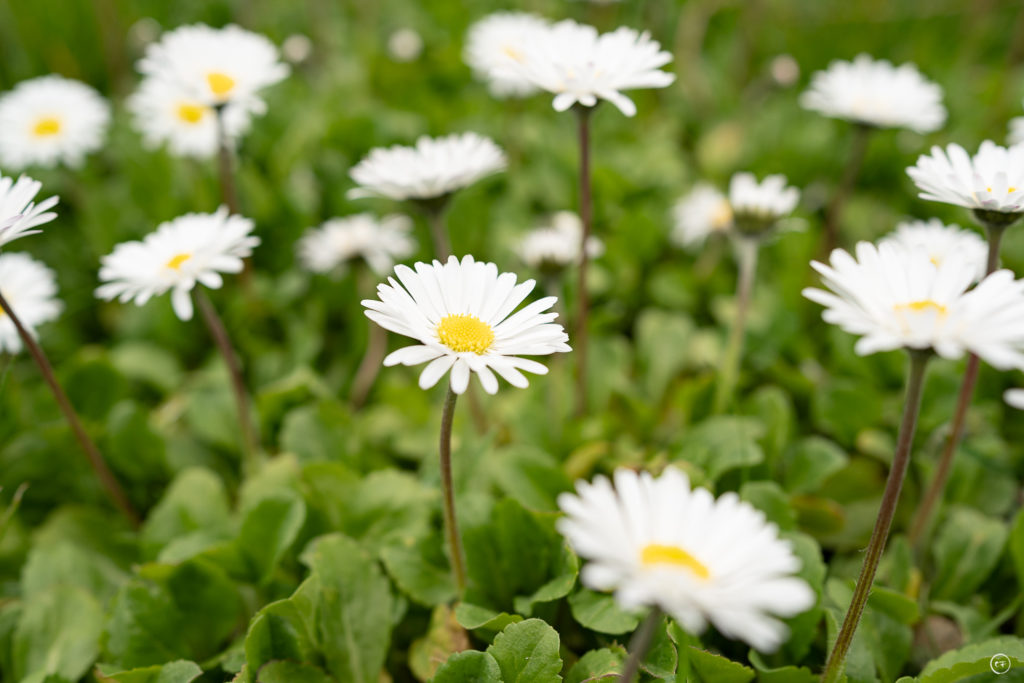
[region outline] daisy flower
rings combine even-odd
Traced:
[[[825,306],[822,319],[860,337],[854,350],[861,355],[901,348],[914,349],[931,349],[944,358],[957,359],[967,352],[974,353],[999,370],[1024,365],[1024,281],[1015,281],[1012,271],[1000,270],[986,277],[972,289],[978,263],[962,255],[950,254],[936,266],[924,249],[910,250],[892,243],[877,245],[862,241],[856,245],[855,257],[840,248],[832,252],[829,265],[811,262],[830,291],[810,288],[803,290],[804,297]]]
[[[674,222],[671,238],[674,243],[684,248],[695,248],[700,246],[710,234],[725,233],[731,228],[733,220],[733,212],[729,202],[724,195],[709,183],[699,183],[687,195],[677,202],[672,211]]]
[[[929,220],[914,220],[898,224],[896,230],[882,239],[879,244],[891,243],[907,249],[920,249],[926,251],[930,261],[938,267],[949,258],[963,258],[975,265],[974,282],[985,277],[987,267],[988,247],[986,241],[973,231],[963,229],[956,225],[946,225],[939,219],[933,218]]]
[[[782,175],[768,175],[760,184],[752,173],[736,173],[731,179],[729,189],[729,199],[735,227],[742,233],[754,235],[760,234],[772,227],[781,218],[791,213],[798,203],[800,190],[786,186],[786,177]]]
[[[601,34],[594,27],[564,20],[535,35],[523,52],[522,58],[496,67],[493,72],[503,77],[522,79],[545,91],[555,94],[553,104],[555,111],[564,111],[576,104],[592,108],[601,99],[609,101],[628,117],[636,114],[635,103],[623,94],[623,90],[666,87],[674,81],[675,75],[659,69],[672,60],[672,56],[647,34],[623,26],[609,33]]]
[[[0,166],[10,169],[20,169],[30,166],[54,167],[61,163],[71,167],[79,167],[87,154],[96,150],[103,144],[111,116],[109,104],[100,94],[84,83],[56,75],[48,75],[19,83],[9,92],[0,97]]]
[[[1024,389],[1018,389],[1010,389],[1005,391],[1003,397],[1006,403],[1012,407],[1020,410],[1024,410]]]
[[[231,102],[241,102],[258,113],[262,113],[266,106],[258,94],[264,89],[284,79],[289,73],[289,67],[279,60],[278,48],[264,36],[230,25],[218,29],[202,24],[183,26],[163,34],[159,41],[149,45],[138,67],[142,74],[176,85],[192,99],[211,106],[224,105]]]
[[[826,116],[882,128],[907,128],[923,134],[936,130],[942,126],[946,118],[946,111],[942,103],[942,88],[923,77],[914,64],[907,63],[897,67],[885,60],[875,60],[865,54],[860,54],[851,62],[834,60],[826,70],[814,73],[809,89],[803,93],[800,102],[804,108],[816,111]]]
[[[54,220],[56,212],[49,211],[58,201],[58,197],[50,197],[36,205],[33,200],[42,186],[40,182],[26,176],[20,176],[16,182],[10,177],[0,176],[0,247],[21,237],[42,232],[31,229]]]
[[[62,303],[56,298],[57,286],[54,271],[23,253],[2,253],[0,257],[0,293],[16,313],[17,317],[30,334],[35,337],[35,328],[56,318],[62,309]],[[10,316],[0,307],[0,352],[18,353],[22,347],[22,340]]]
[[[570,265],[578,263],[581,258],[580,248],[583,229],[582,222],[577,214],[569,211],[561,211],[552,216],[550,225],[542,226],[527,233],[518,246],[518,255],[527,266],[540,270],[560,270]],[[600,239],[592,236],[587,241],[587,255],[593,259],[603,254],[604,246]]]
[[[165,144],[172,155],[201,158],[213,157],[217,152],[219,145],[219,132],[216,112],[213,107],[190,95],[178,84],[157,78],[147,77],[142,82],[138,90],[128,98],[127,105],[146,145],[152,149]],[[223,112],[224,127],[227,138],[232,141],[238,139],[249,128],[252,101],[246,102],[233,102],[226,105]]]
[[[491,93],[497,97],[520,97],[534,93],[538,89],[535,84],[517,71],[515,65],[524,60],[526,52],[543,31],[547,30],[549,24],[545,19],[529,13],[517,12],[496,12],[474,23],[468,30],[463,60],[470,66],[478,80],[487,81]]]
[[[378,219],[368,213],[346,217],[329,219],[321,227],[311,229],[298,241],[297,248],[300,261],[306,269],[318,273],[326,273],[336,269],[343,269],[349,260],[359,257],[363,258],[374,273],[383,276],[394,267],[394,263],[412,255],[416,245],[410,234],[412,223],[408,217],[401,215],[391,215]]]
[[[724,635],[747,642],[759,651],[773,651],[788,638],[788,627],[775,617],[789,617],[805,611],[816,603],[816,594],[805,581],[793,575],[802,567],[789,542],[779,538],[779,528],[765,520],[765,515],[730,491],[717,499],[705,488],[692,488],[684,472],[669,466],[659,478],[622,468],[614,473],[614,484],[603,476],[576,483],[576,494],[562,493],[557,502],[566,515],[556,523],[560,532],[579,555],[588,560],[581,573],[582,584],[597,591],[615,591],[616,600],[627,610],[656,605],[672,616],[691,634],[701,634],[710,622]]]
[[[490,139],[471,132],[438,138],[420,137],[414,147],[396,145],[388,148],[375,148],[350,171],[350,176],[360,186],[348,192],[349,199],[377,196],[400,200],[412,199],[423,200],[441,197],[472,184],[476,181],[505,169],[506,159],[504,152]]]
[[[930,155],[920,155],[915,166],[907,168],[908,174],[920,190],[919,198],[960,206],[974,210],[979,219],[987,223],[1002,224],[1013,222],[1024,210],[1024,145],[1005,148],[987,140],[981,144],[978,152],[972,159],[960,145],[950,143],[945,150],[933,146]]]
[[[140,307],[153,297],[171,291],[172,307],[180,320],[189,320],[194,313],[190,293],[197,283],[216,289],[222,285],[221,273],[237,273],[243,269],[243,261],[261,241],[251,234],[254,226],[252,220],[236,215],[229,215],[226,206],[211,214],[190,213],[163,224],[142,240],[118,244],[112,253],[102,258],[99,276],[102,283],[96,290],[96,296],[107,301],[117,298],[123,303],[132,300]]]
[[[566,343],[568,338],[561,325],[554,323],[557,313],[545,312],[555,304],[557,297],[547,297],[534,302],[513,313],[535,286],[533,279],[516,285],[516,274],[499,272],[495,264],[478,262],[468,255],[460,261],[452,255],[444,265],[435,260],[432,264],[416,263],[414,269],[400,264],[395,269],[395,277],[378,286],[379,300],[363,300],[367,316],[383,328],[418,340],[420,344],[399,349],[385,358],[384,365],[417,365],[430,361],[419,377],[420,388],[428,389],[451,369],[450,387],[457,395],[466,392],[471,372],[476,373],[485,391],[493,395],[499,389],[495,372],[516,387],[527,387],[528,381],[521,371],[546,375],[548,367],[519,355],[545,355],[572,350]]]

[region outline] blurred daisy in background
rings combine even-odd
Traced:
[[[54,167],[60,163],[73,168],[81,165],[86,155],[103,146],[111,116],[109,103],[96,91],[85,83],[55,75],[48,75],[19,83],[10,91],[0,96],[0,166],[7,170],[18,170],[31,166]]]
[[[699,183],[685,196],[676,203],[672,210],[674,224],[670,236],[673,243],[683,248],[692,249],[700,247],[711,234],[725,234],[732,228],[733,214],[729,201],[719,190],[709,183]]]
[[[810,287],[803,291],[804,296],[826,307],[822,319],[860,337],[854,349],[860,356],[895,349],[931,349],[944,358],[957,359],[967,352],[974,353],[997,369],[1024,368],[1024,281],[1016,281],[1011,271],[1001,270],[989,275],[972,288],[977,272],[977,261],[952,252],[937,266],[926,250],[905,248],[891,242],[878,245],[860,241],[853,256],[840,248],[832,252],[829,264],[811,262],[829,291]]]
[[[194,313],[190,293],[197,283],[216,289],[223,284],[221,273],[239,273],[243,268],[243,261],[261,241],[251,234],[254,225],[252,220],[236,215],[229,215],[226,207],[222,207],[213,214],[190,213],[162,224],[142,240],[120,243],[110,255],[102,257],[99,278],[102,283],[96,290],[96,296],[105,300],[133,301],[139,306],[170,290],[172,306],[179,319],[189,321]]]
[[[911,62],[897,67],[885,60],[875,60],[867,54],[860,54],[852,61],[834,60],[825,71],[814,72],[810,86],[801,96],[800,103],[806,109],[816,111],[826,116],[880,128],[907,128],[923,134],[939,129],[946,120],[946,110],[942,103],[942,89],[936,84],[926,79]]]
[[[13,178],[0,175],[0,247],[21,237],[42,232],[32,229],[51,221],[56,217],[56,212],[48,211],[58,203],[58,197],[50,197],[37,204],[33,201],[43,184],[26,176],[20,176],[16,182]]]
[[[487,83],[492,94],[497,97],[520,97],[537,92],[538,86],[515,69],[515,65],[523,61],[527,52],[542,32],[548,29],[549,21],[533,14],[520,12],[496,12],[472,24],[468,31],[463,55],[465,61],[472,69],[476,78]]]
[[[315,273],[344,272],[349,261],[356,258],[362,258],[373,272],[380,276],[386,275],[394,266],[395,262],[403,260],[414,253],[416,246],[415,240],[411,237],[412,221],[405,215],[390,215],[379,219],[366,213],[328,220],[319,227],[310,229],[298,242],[297,249],[300,262],[307,269]]]
[[[1024,142],[1024,117],[1016,117],[1010,120],[1007,141],[1009,145],[1016,145]]]
[[[581,239],[583,227],[578,214],[568,211],[559,211],[551,217],[549,224],[543,225],[527,233],[518,245],[517,253],[524,264],[536,270],[557,272],[571,265],[577,264],[581,259]],[[604,250],[604,245],[598,237],[591,236],[587,242],[588,255],[592,258],[600,256]]]
[[[405,63],[415,61],[422,54],[424,47],[423,39],[417,31],[412,28],[407,27],[396,30],[389,35],[387,43],[388,52],[394,62]]]
[[[523,355],[545,355],[570,351],[567,335],[560,324],[555,323],[556,313],[547,311],[557,302],[556,296],[543,298],[515,311],[536,285],[532,279],[518,284],[514,273],[499,273],[496,264],[478,262],[468,254],[460,260],[453,256],[444,264],[436,260],[431,264],[419,262],[412,268],[402,265],[395,267],[395,276],[377,287],[379,300],[363,300],[366,316],[385,329],[418,340],[419,344],[398,349],[384,359],[384,366],[428,364],[419,377],[419,386],[425,390],[433,386],[450,370],[450,388],[457,395],[467,390],[471,373],[476,373],[484,390],[493,395],[498,389],[497,373],[515,387],[527,387],[528,381],[521,371],[546,375],[548,368],[537,361],[519,357]]]
[[[971,158],[961,145],[951,144],[944,150],[937,146],[932,148],[930,155],[921,155],[914,166],[908,168],[907,172],[920,191],[919,198],[961,206],[973,210],[978,218],[987,224],[1012,223],[1024,212],[1024,146],[1002,147],[986,139],[980,146],[978,153]]]
[[[666,87],[675,80],[675,75],[659,70],[672,60],[672,56],[647,34],[623,26],[609,33],[599,34],[596,28],[565,19],[534,35],[520,58],[495,67],[494,72],[502,77],[521,79],[555,95],[553,105],[556,111],[564,111],[576,104],[593,108],[601,98],[610,102],[628,117],[636,114],[636,107],[633,101],[621,93],[625,90]]]
[[[1018,389],[1010,389],[1005,391],[1003,396],[1006,403],[1012,407],[1020,410],[1024,410],[1024,389]]]
[[[23,253],[2,253],[0,257],[0,293],[17,315],[20,322],[34,338],[37,327],[56,318],[62,310],[62,302],[56,298],[57,288],[55,273],[46,266]],[[17,353],[22,349],[22,340],[10,316],[0,307],[0,352]]]
[[[729,203],[732,211],[733,223],[739,232],[747,236],[759,236],[774,227],[778,220],[790,214],[798,203],[800,194],[798,189],[786,186],[787,181],[785,176],[777,174],[766,176],[760,183],[752,173],[742,172],[732,176],[729,188]]]
[[[726,637],[744,641],[762,652],[774,651],[788,636],[788,627],[775,617],[790,617],[810,609],[818,598],[805,580],[794,576],[802,567],[789,542],[780,538],[777,525],[766,521],[765,515],[730,491],[717,499],[705,488],[692,488],[686,474],[670,466],[658,477],[621,468],[614,473],[614,485],[604,476],[576,483],[576,493],[562,493],[557,504],[566,515],[555,524],[578,554],[588,561],[581,570],[581,583],[596,591],[614,591],[616,600],[627,611],[653,605],[672,615],[689,634],[700,635],[711,622]]]
[[[938,267],[949,258],[963,258],[975,265],[975,282],[985,276],[988,251],[988,245],[982,237],[973,231],[963,229],[957,225],[946,225],[936,217],[928,220],[916,220],[900,223],[893,232],[883,238],[878,244],[895,244],[907,249],[922,249],[928,254],[929,260]]]

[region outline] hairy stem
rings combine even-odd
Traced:
[[[728,408],[733,396],[740,369],[747,317],[756,273],[759,245],[757,241],[750,238],[741,237],[736,240],[736,251],[738,263],[738,274],[735,317],[730,332],[720,369],[713,402],[713,414],[720,414]]]
[[[434,247],[435,257],[443,263],[447,261],[452,252],[448,231],[445,219],[445,210],[441,207],[427,211],[427,216]]]
[[[387,348],[387,332],[375,322],[368,320],[368,328],[367,347],[353,379],[351,391],[351,404],[354,409],[359,409],[364,405],[381,367]],[[357,286],[361,297],[372,295],[373,285],[370,270],[363,264],[358,264],[357,269]]]
[[[592,232],[592,206],[590,156],[590,125],[591,107],[577,107],[579,154],[579,213],[583,229],[581,235],[577,290],[578,306],[576,337],[574,343],[578,369],[576,411],[578,415],[583,415],[587,409],[588,330],[589,299],[587,285],[587,276],[589,261],[587,245]]]
[[[454,412],[457,396],[449,385],[446,395],[442,415],[439,447],[441,480],[443,499],[443,509],[445,532],[449,549],[453,574],[460,599],[465,591],[466,581],[462,545],[457,523],[451,465],[451,437]]]
[[[231,214],[239,214],[239,204],[234,175],[233,155],[226,131],[225,123],[224,104],[215,108],[217,124],[218,142],[218,167],[222,201],[228,208]]]
[[[629,644],[629,655],[622,672],[618,679],[619,683],[631,683],[639,671],[640,665],[647,653],[652,643],[654,635],[661,622],[663,611],[656,606],[651,608],[648,615],[634,634]]]

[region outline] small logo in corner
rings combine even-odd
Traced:
[[[1011,668],[1011,660],[1006,654],[998,653],[991,657],[989,664],[992,672],[997,675],[1007,674]]]

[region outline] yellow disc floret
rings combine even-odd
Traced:
[[[32,132],[39,137],[47,137],[56,135],[61,131],[62,125],[60,120],[55,117],[46,117],[39,120],[35,125]]]
[[[945,315],[948,311],[946,306],[929,299],[930,300],[921,300],[900,304],[896,304],[894,307],[897,312],[908,312],[921,313],[927,311],[933,311],[940,315]]]
[[[471,314],[451,314],[442,318],[436,329],[440,342],[455,352],[472,352],[478,354],[484,354],[493,343],[495,338],[494,332],[490,325]]]
[[[662,565],[685,568],[701,579],[707,579],[711,576],[708,568],[689,553],[678,546],[655,544],[651,544],[644,547],[641,552],[641,563],[647,567]]]
[[[173,257],[166,263],[166,267],[175,270],[179,270],[182,264],[190,258],[191,258],[191,255],[187,253],[179,253]]]
[[[205,114],[206,108],[201,105],[189,103],[180,103],[177,108],[177,116],[183,121],[190,124],[195,124],[200,122]]]
[[[236,84],[235,79],[228,75],[221,72],[211,72],[207,74],[207,81],[210,88],[214,95],[221,97],[225,96],[233,90]]]

